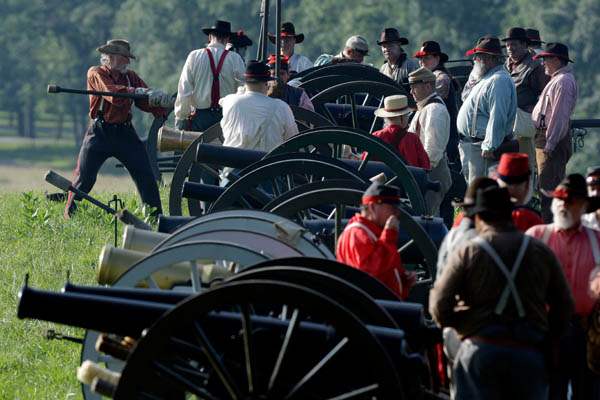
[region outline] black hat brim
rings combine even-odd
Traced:
[[[301,34],[292,35],[288,35],[289,37],[293,36],[295,39],[296,40],[296,44],[299,44],[303,42],[304,40],[304,34],[300,33]],[[274,44],[275,42],[275,35],[270,33],[269,32],[268,37],[270,42]]]
[[[409,43],[408,39],[401,37],[401,38],[393,40],[391,40],[377,41],[376,43],[381,46],[382,45],[388,43],[398,43],[401,45],[408,45]]]
[[[509,40],[518,40],[523,41],[527,44],[531,44],[531,40],[526,37],[506,37],[500,40],[503,42],[505,42]]]
[[[214,27],[209,27],[207,28],[202,28],[203,34],[204,32],[207,36],[208,35],[212,33],[220,33],[226,35],[230,35],[230,37],[233,33],[229,31],[225,31],[223,30],[217,29]]]

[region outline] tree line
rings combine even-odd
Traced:
[[[87,100],[85,96],[45,94],[46,84],[53,83],[67,87],[84,88],[87,68],[98,63],[99,55],[94,49],[111,38],[127,38],[131,43],[133,53],[139,58],[130,64],[150,86],[175,93],[180,72],[189,51],[203,46],[207,40],[200,27],[211,25],[216,18],[230,20],[234,30],[243,29],[255,43],[248,55],[255,54],[258,41],[260,0],[223,0],[211,2],[203,0],[106,0],[101,2],[74,0],[0,0],[4,16],[0,21],[1,76],[0,85],[0,110],[14,113],[18,135],[35,137],[37,115],[41,113],[55,115],[58,122],[69,121],[75,140],[79,141],[87,123]],[[489,33],[502,37],[510,26],[534,27],[539,29],[543,40],[563,42],[569,46],[580,90],[576,116],[583,118],[600,118],[600,95],[596,90],[596,84],[600,84],[596,43],[600,43],[600,2],[592,0],[464,0],[459,2],[447,0],[411,0],[404,2],[385,0],[282,0],[284,21],[290,19],[307,38],[296,50],[314,60],[320,53],[339,53],[348,35],[359,34],[369,39],[371,51],[365,61],[379,67],[383,60],[376,41],[383,27],[397,27],[411,42],[404,49],[412,55],[424,40],[437,40],[451,59],[464,58],[464,52],[473,46],[480,36]],[[273,11],[270,18],[272,31],[275,23]]]

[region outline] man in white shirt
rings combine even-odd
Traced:
[[[245,67],[244,62],[240,55],[224,49],[231,34],[231,27],[229,22],[217,20],[214,26],[202,29],[210,40],[206,48],[194,50],[189,54],[182,70],[178,86],[178,93],[174,108],[176,126],[180,129],[203,131],[218,122],[223,115],[218,100],[225,96],[236,92],[238,85],[238,80],[242,79]]]
[[[590,198],[590,206],[591,210],[597,208],[596,210],[583,215],[581,220],[583,225],[596,230],[600,230],[600,166],[588,167],[586,179],[588,194]]]
[[[440,206],[452,183],[446,152],[446,147],[449,139],[450,129],[450,117],[444,102],[437,93],[435,87],[436,75],[425,67],[421,67],[407,75],[411,89],[411,93],[417,103],[417,110],[408,131],[418,134],[428,156],[432,168],[429,174],[431,180],[440,182],[441,187],[439,192],[428,191],[425,196],[429,215],[439,216]]]
[[[304,38],[304,34],[300,33],[296,35],[294,25],[290,22],[284,22],[281,26],[281,31],[280,35],[281,39],[281,55],[288,58],[289,66],[289,72],[291,77],[305,70],[313,67],[313,63],[305,56],[295,53],[294,50],[295,45],[303,42]],[[275,34],[269,34],[269,40],[273,43],[275,43]]]
[[[292,112],[288,105],[280,99],[271,98],[266,95],[268,88],[268,81],[276,79],[271,76],[270,69],[266,64],[256,61],[250,61],[244,75],[245,81],[245,93],[230,94],[219,101],[223,110],[223,116],[221,123],[224,140],[223,145],[233,147],[264,151],[270,151],[299,132]]]

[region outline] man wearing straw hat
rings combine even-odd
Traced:
[[[421,67],[409,74],[408,79],[413,97],[417,103],[417,111],[412,120],[409,131],[418,135],[427,153],[430,162],[431,170],[429,174],[430,179],[439,181],[441,186],[439,192],[428,191],[425,195],[428,210],[428,214],[436,216],[440,215],[440,205],[452,183],[446,151],[450,133],[450,116],[443,100],[437,93],[435,88],[436,78],[435,74],[425,67]]]
[[[219,102],[220,98],[236,92],[238,85],[238,79],[242,79],[245,68],[244,61],[238,53],[229,51],[225,48],[232,33],[230,22],[217,20],[213,26],[201,29],[209,37],[209,42],[205,48],[194,50],[189,53],[181,73],[178,86],[178,93],[174,110],[177,128],[198,131],[203,131],[218,122],[222,116],[222,111]]]
[[[381,130],[374,132],[373,135],[379,138],[393,147],[396,151],[404,160],[409,165],[426,169],[430,169],[430,161],[421,141],[418,135],[407,130],[409,121],[407,115],[414,110],[409,107],[407,97],[403,95],[393,95],[385,98],[383,107],[376,110],[375,115],[384,119],[385,127]]]
[[[130,59],[136,59],[131,52],[129,41],[114,38],[96,49],[101,55],[101,65],[89,68],[87,75],[87,86],[89,90],[141,94],[148,95],[148,100],[133,100],[126,98],[107,96],[90,96],[90,106],[89,117],[94,121],[89,126],[84,136],[74,173],[73,186],[86,193],[92,190],[102,164],[110,157],[116,157],[127,169],[135,183],[143,203],[153,207],[157,214],[163,213],[157,184],[154,178],[146,150],[133,127],[131,108],[133,104],[142,110],[158,116],[167,114],[165,109],[160,107],[170,108],[173,103],[171,96],[159,90],[148,89],[146,83],[133,71],[128,69]],[[76,209],[75,200],[81,200],[70,191],[63,216],[68,219]]]

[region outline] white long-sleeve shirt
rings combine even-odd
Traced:
[[[417,104],[418,110],[412,120],[408,130],[419,135],[419,137],[429,158],[432,169],[436,167],[445,154],[450,132],[450,117],[445,105],[437,103],[426,103],[436,95],[441,100],[437,94],[435,92]]]
[[[294,53],[290,58],[288,62],[289,62],[289,68],[290,72],[293,71],[299,73],[305,70],[313,67],[313,63],[305,56]]]
[[[222,128],[224,140],[223,145],[227,146],[253,150],[270,151],[299,132],[292,111],[286,103],[279,99],[271,98],[259,92],[246,91],[245,93],[229,95],[221,99],[220,103],[223,109],[223,117],[220,123]]]
[[[210,50],[214,58],[215,68],[217,67],[221,56],[225,48],[221,43],[209,44],[206,48],[194,50],[188,55],[180,76],[178,87],[178,92],[174,107],[175,118],[181,120],[185,119],[196,109],[205,109],[211,107],[211,96],[213,76],[210,66],[210,62],[206,52]],[[243,80],[245,69],[244,61],[239,54],[230,51],[225,58],[219,77],[220,98],[235,93],[239,84],[238,80]]]

